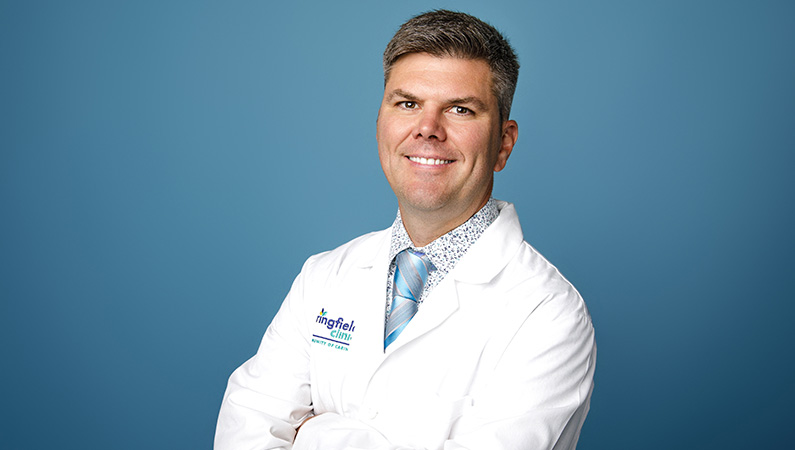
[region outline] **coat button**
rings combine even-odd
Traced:
[[[376,409],[372,407],[368,407],[365,411],[365,415],[367,419],[373,420],[377,417],[378,413],[377,409]]]

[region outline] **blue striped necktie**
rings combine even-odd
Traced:
[[[416,313],[418,309],[418,302],[429,273],[436,269],[425,254],[408,249],[399,252],[396,258],[396,268],[394,277],[392,306],[387,321],[384,345],[385,349],[396,339]]]

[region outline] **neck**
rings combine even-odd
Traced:
[[[413,244],[417,247],[424,247],[443,235],[453,230],[465,222],[486,205],[490,197],[489,195],[479,204],[475,203],[470,207],[453,214],[442,210],[427,211],[423,210],[419,211],[399,205],[403,224]]]

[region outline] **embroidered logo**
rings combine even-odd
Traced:
[[[331,319],[327,316],[327,312],[323,307],[316,318],[316,323],[322,325],[319,330],[313,336],[312,342],[329,347],[344,351],[348,351],[351,342],[354,336],[355,326],[353,320],[346,322],[344,318]]]

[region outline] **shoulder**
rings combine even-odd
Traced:
[[[505,269],[515,274],[519,279],[526,283],[535,284],[542,284],[551,290],[564,291],[571,295],[579,297],[579,293],[564,275],[536,249],[526,241],[523,241],[514,257]]]
[[[500,289],[507,293],[506,311],[516,317],[526,318],[522,328],[529,326],[542,330],[550,337],[559,333],[562,340],[566,335],[570,339],[579,339],[590,342],[593,336],[592,320],[584,299],[571,282],[551,263],[529,243],[523,242],[519,250],[502,274],[504,284]]]
[[[493,261],[498,261],[501,251],[504,255],[502,269],[491,279],[490,287],[504,296],[506,303],[513,312],[521,316],[547,311],[551,316],[573,315],[590,322],[589,313],[579,292],[569,280],[548,260],[535,248],[525,240],[517,215],[511,204],[507,204],[502,208],[501,217],[506,220],[495,227],[496,236],[488,237],[495,242],[489,242],[490,251],[495,253]]]
[[[502,208],[501,216],[505,216],[505,222],[499,228],[495,227],[495,231],[499,230],[500,234],[509,238],[503,237],[504,242],[511,242],[515,244],[491,245],[506,251],[510,255],[498,277],[494,280],[496,284],[502,284],[504,288],[518,291],[542,301],[554,298],[558,300],[562,299],[573,304],[582,304],[582,299],[578,291],[560,271],[535,248],[525,240],[516,212],[511,204],[505,204]]]

